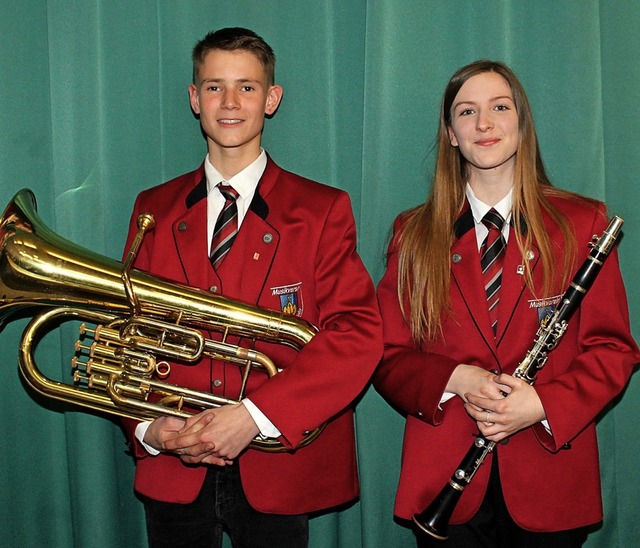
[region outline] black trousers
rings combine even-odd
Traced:
[[[435,539],[415,527],[418,547],[425,548],[579,548],[586,542],[589,527],[562,531],[543,533],[530,532],[521,528],[513,521],[508,512],[502,493],[499,475],[497,454],[494,454],[488,489],[484,499],[478,512],[470,521],[464,524],[449,526],[449,538],[444,541]]]
[[[227,532],[234,548],[306,548],[308,544],[308,517],[304,515],[287,516],[261,513],[252,508],[247,501],[241,484],[238,464],[225,467],[209,467],[202,490],[194,502],[187,504],[166,503],[143,497],[145,510],[148,539],[150,548],[177,548],[181,547],[200,548],[218,548],[222,547],[223,531]]]

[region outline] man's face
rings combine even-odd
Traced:
[[[237,158],[245,154],[252,156],[251,161],[259,154],[261,135],[265,115],[273,114],[278,107],[282,94],[282,89],[276,85],[268,85],[265,71],[255,54],[243,50],[235,51],[213,50],[207,53],[199,70],[198,81],[189,86],[190,103],[194,112],[200,116],[201,125],[207,137],[209,148],[209,153],[215,156],[222,154],[232,154]]]

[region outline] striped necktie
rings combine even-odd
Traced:
[[[225,204],[217,219],[211,244],[210,260],[214,269],[217,269],[230,249],[238,231],[238,213],[236,201],[238,194],[236,190],[229,185],[220,184],[216,186],[225,199]]]
[[[493,332],[495,337],[497,329],[497,312],[503,267],[504,252],[506,245],[504,238],[502,234],[502,229],[505,221],[502,217],[493,207],[482,219],[483,224],[488,228],[488,233],[481,247],[481,266],[484,279],[485,288]]]

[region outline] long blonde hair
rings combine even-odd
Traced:
[[[546,293],[552,289],[557,275],[553,257],[553,243],[544,225],[542,211],[546,212],[561,230],[567,251],[561,273],[561,283],[567,282],[575,259],[576,247],[575,236],[568,219],[549,202],[549,196],[578,196],[554,188],[548,178],[538,148],[538,142],[531,111],[524,89],[511,69],[501,62],[480,60],[461,68],[452,77],[443,93],[437,142],[437,158],[432,188],[426,203],[406,213],[405,225],[396,242],[399,252],[398,298],[405,318],[409,323],[414,341],[420,345],[434,339],[440,334],[443,320],[450,311],[450,287],[451,277],[450,248],[454,241],[454,225],[464,205],[467,163],[457,147],[450,145],[448,130],[451,126],[451,106],[462,85],[471,77],[485,72],[494,72],[502,76],[510,86],[518,115],[519,141],[516,154],[513,185],[512,232],[523,259],[533,240],[539,248],[543,267],[543,288],[534,288],[528,260],[522,260],[525,267],[524,277],[528,286]],[[520,230],[526,224],[526,230]]]

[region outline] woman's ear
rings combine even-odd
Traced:
[[[451,145],[455,147],[458,146],[458,142],[456,138],[455,134],[452,128],[448,127],[447,129],[449,138]]]

